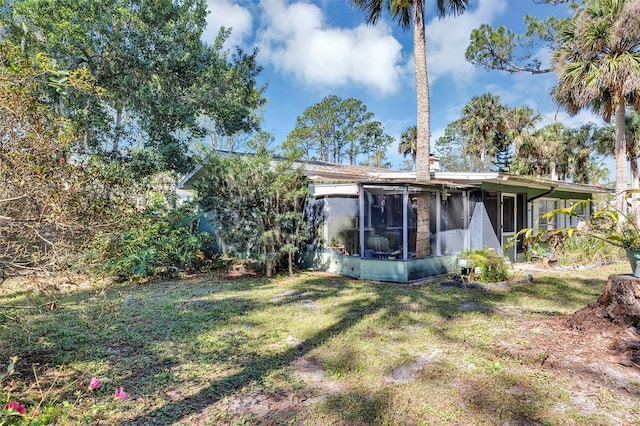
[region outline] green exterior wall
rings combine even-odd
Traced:
[[[488,191],[492,191],[506,193],[527,193],[527,199],[541,196],[542,195],[549,192],[549,189],[532,188],[528,188],[520,186],[515,186],[493,183],[482,183],[482,189]],[[554,191],[545,197],[568,200],[568,199],[575,200],[580,200],[593,198],[593,194],[573,192],[563,191]]]
[[[355,256],[342,255],[330,252],[304,252],[299,259],[300,266],[305,268],[324,271],[359,279],[404,283],[424,278],[455,272],[456,256],[444,256],[407,260],[368,259]]]

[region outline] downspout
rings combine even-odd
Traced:
[[[527,199],[527,226],[532,228],[533,224],[533,219],[532,206],[529,204],[538,199],[554,193],[557,188],[557,185],[554,185],[548,190],[536,196]]]
[[[528,199],[527,200],[528,204],[529,203],[545,196],[553,194],[557,188],[557,186],[552,186],[550,189],[540,194],[535,196]]]

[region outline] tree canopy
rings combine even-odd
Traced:
[[[449,124],[444,135],[436,141],[436,146],[442,168],[449,171],[484,171],[491,169],[495,171],[583,183],[598,183],[605,177],[600,162],[603,150],[603,138],[606,132],[590,122],[576,129],[570,129],[557,122],[535,129],[539,116],[531,108],[525,107],[508,108],[497,96],[489,94],[475,96],[463,107],[460,118]]]
[[[626,168],[625,122],[626,104],[630,103],[637,110],[640,106],[640,5],[638,1],[620,0],[586,0],[584,7],[578,9],[575,16],[562,30],[560,47],[553,52],[552,61],[559,81],[553,92],[554,100],[571,114],[575,114],[586,107],[601,115],[608,122],[615,113],[615,146],[613,154],[616,161],[616,207],[623,212],[625,208],[624,194],[627,189]]]
[[[543,66],[543,58],[539,56],[541,52],[557,47],[562,26],[566,24],[568,20],[551,17],[545,20],[541,20],[531,14],[524,17],[526,29],[524,33],[518,34],[503,25],[494,29],[489,24],[483,24],[471,33],[470,42],[465,54],[467,61],[490,70],[499,70],[511,72],[529,72],[533,74],[539,74],[553,72],[552,68]]]
[[[387,147],[393,142],[393,138],[385,133],[381,122],[374,120],[374,114],[368,111],[366,106],[359,100],[352,98],[343,99],[334,95],[326,97],[320,102],[308,108],[297,118],[295,128],[288,136],[282,147],[285,152],[289,154],[297,152],[305,159],[313,159],[336,163],[358,164],[358,161],[371,165],[384,165]]]
[[[190,167],[187,154],[189,142],[203,138],[206,130],[198,118],[204,116],[212,118],[216,132],[226,135],[258,129],[260,119],[256,110],[264,104],[263,89],[257,85],[256,78],[261,69],[256,62],[256,51],[247,54],[238,49],[234,52],[225,51],[221,45],[230,32],[222,28],[214,46],[202,43],[201,36],[206,23],[206,0],[118,0],[106,2],[98,0],[67,1],[57,0],[17,0],[8,3],[1,11],[0,18],[5,26],[3,36],[21,47],[25,58],[44,51],[63,68],[71,70],[86,68],[104,93],[79,96],[71,92],[51,90],[49,94],[51,102],[78,127],[80,151],[101,155],[105,158],[139,162],[139,171],[149,173],[159,170],[173,170],[184,171]]]

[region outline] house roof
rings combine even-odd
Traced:
[[[508,185],[513,187],[532,188],[544,190],[556,190],[586,194],[605,193],[610,191],[602,186],[578,184],[539,178],[519,176],[496,172],[446,172],[436,171],[432,172],[432,180],[426,181],[416,181],[416,172],[404,171],[396,171],[383,168],[329,163],[320,161],[300,160],[295,163],[304,169],[305,175],[311,180],[314,185],[358,183],[377,184],[408,184],[414,186],[459,188],[460,189],[480,187],[484,184]],[[206,170],[199,164],[195,169],[179,181],[177,188],[189,190],[193,189],[193,182],[202,176]],[[222,155],[230,155],[223,151]],[[278,157],[273,160],[278,162]]]

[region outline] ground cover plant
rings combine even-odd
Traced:
[[[503,290],[447,287],[436,281],[419,286],[369,282],[311,272],[283,278],[231,277],[216,273],[172,281],[73,288],[68,278],[57,283],[66,292],[44,293],[5,283],[0,301],[0,358],[6,367],[17,356],[13,374],[0,381],[0,400],[7,424],[30,424],[30,416],[40,411],[38,419],[58,424],[367,424],[497,424],[620,425],[640,422],[640,369],[618,343],[640,337],[629,330],[583,317],[577,325],[575,312],[596,300],[611,273],[625,273],[627,263],[585,272],[536,272],[532,284],[525,280]],[[93,376],[100,381],[100,387],[88,390]],[[118,390],[128,397],[118,398]]]

